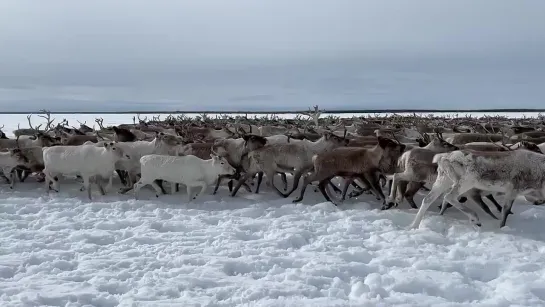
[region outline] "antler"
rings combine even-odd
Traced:
[[[32,114],[28,115],[27,114],[27,118],[29,125],[29,127],[35,131],[36,133],[39,132],[39,128],[43,125],[42,124],[38,125],[39,126],[33,127],[33,125],[31,123],[31,118]]]
[[[501,141],[501,146],[492,140],[490,136],[488,137],[491,143],[492,143],[498,147],[511,151],[514,149],[510,148],[515,145],[513,144],[509,146],[508,147],[505,143],[505,132],[500,129],[501,134],[502,138]],[[486,128],[486,125],[482,125],[483,128],[487,134],[496,134],[493,125],[490,125],[492,132],[492,133]]]
[[[96,118],[95,121],[99,126],[101,130],[105,129],[103,125],[103,120],[104,122],[103,118]]]
[[[390,131],[390,133],[395,141],[399,144],[401,144],[401,143],[397,138],[395,135],[396,134],[392,131]]]
[[[65,127],[69,126],[69,123],[64,117],[62,121],[60,124],[61,126],[65,126]]]
[[[82,126],[86,125],[86,121],[83,122],[85,123],[82,123],[78,120],[76,121]]]
[[[143,119],[140,118],[140,114],[137,114],[137,118],[139,121],[139,123],[146,123],[147,119],[147,116],[143,117],[145,118]]]
[[[52,123],[53,123],[55,119],[52,119],[51,121],[51,113],[48,111],[44,109],[40,111],[44,114],[46,115],[37,115],[40,117],[44,118],[47,122],[45,129],[45,132],[47,132],[51,130],[52,128]]]
[[[4,123],[0,128],[0,130],[4,128],[5,127]]]

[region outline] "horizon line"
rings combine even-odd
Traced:
[[[523,108],[491,108],[487,109],[459,109],[455,110],[449,109],[384,109],[364,110],[360,109],[332,110],[318,110],[323,113],[334,114],[350,113],[359,114],[384,113],[451,113],[455,112],[466,113],[476,113],[480,112],[485,113],[500,112],[504,113],[509,112],[519,113],[528,112],[545,112],[545,109]],[[273,111],[269,110],[259,111],[237,111],[215,110],[185,111],[176,110],[172,111],[133,110],[121,111],[53,111],[45,109],[53,114],[206,114],[290,114],[301,114],[308,113],[310,110],[291,110]],[[27,114],[42,113],[43,109],[36,111],[14,111],[8,112],[0,111],[0,114]]]

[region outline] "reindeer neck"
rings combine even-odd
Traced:
[[[333,146],[323,138],[321,138],[313,142],[308,140],[302,140],[302,142],[306,147],[310,149],[314,152],[316,153],[325,151],[332,148]]]
[[[384,150],[378,144],[374,147],[370,149],[369,148],[370,158],[373,163],[373,165],[378,165],[382,157],[383,152]]]

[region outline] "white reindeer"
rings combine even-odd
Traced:
[[[156,192],[156,198],[162,193],[160,187],[153,181],[160,179],[170,182],[172,193],[175,193],[174,183],[186,184],[188,197],[188,202],[203,194],[208,186],[216,182],[220,175],[235,175],[235,168],[230,165],[225,158],[211,154],[211,159],[204,160],[192,155],[182,156],[171,156],[151,154],[143,156],[140,160],[141,168],[141,178],[134,186],[134,194],[136,200],[138,191],[144,186],[151,184]],[[202,188],[196,196],[192,197],[191,188],[200,186]]]
[[[527,150],[521,150],[502,152],[484,152],[463,150],[434,155],[433,162],[438,164],[438,177],[427,196],[423,199],[422,204],[411,226],[413,228],[417,228],[430,205],[445,192],[442,210],[446,207],[445,202],[449,202],[467,215],[471,222],[477,226],[482,226],[476,213],[458,202],[458,196],[474,188],[491,192],[504,193],[504,202],[502,210],[502,219],[499,227],[505,226],[506,220],[515,199],[518,195],[537,194],[543,198],[545,194],[545,155]]]
[[[50,183],[53,182],[53,189],[58,192],[59,190],[59,184],[56,174],[71,175],[80,175],[83,180],[83,186],[88,192],[89,199],[91,199],[90,178],[95,177],[110,178],[106,191],[110,189],[112,185],[113,173],[115,169],[115,163],[123,159],[130,159],[130,156],[125,154],[123,150],[114,142],[104,143],[104,147],[100,147],[93,145],[67,146],[58,146],[43,148],[43,159],[45,168],[43,172],[46,177],[46,190],[49,192]],[[96,180],[99,187],[101,194],[105,195],[105,190],[101,187],[100,181]]]

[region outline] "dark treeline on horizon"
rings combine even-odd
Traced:
[[[164,111],[159,110],[155,111],[149,110],[108,111],[64,111],[46,110],[55,114],[202,114],[206,113],[221,114],[294,114],[307,113],[309,110],[281,111],[225,111],[217,110],[195,111]],[[387,109],[365,110],[358,109],[334,110],[320,110],[321,112],[330,114],[351,113],[359,114],[382,113],[424,113],[459,112],[463,113],[482,112],[490,113],[497,112],[545,112],[545,109],[533,109],[529,108],[521,109],[511,109],[500,108],[496,109],[413,109]],[[28,111],[10,112],[0,112],[0,114],[22,114],[39,113],[43,111],[38,110],[33,112]]]

